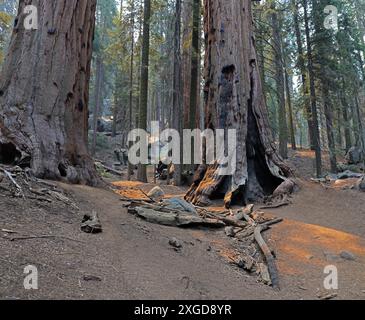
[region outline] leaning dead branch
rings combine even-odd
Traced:
[[[281,207],[290,205],[290,202],[288,201],[283,201],[283,202],[271,205],[263,206],[259,208],[262,209],[272,209],[279,208]]]
[[[41,235],[39,236],[32,236],[14,237],[8,239],[11,241],[20,241],[24,240],[43,239],[55,239],[57,238],[71,241],[80,243],[84,243],[82,241],[67,237],[63,236],[51,235]]]
[[[247,215],[245,213],[244,217],[249,224],[254,228],[254,237],[263,254],[264,254],[267,265],[271,280],[272,287],[276,290],[280,290],[279,281],[278,270],[276,264],[275,259],[270,249],[263,238],[261,234],[263,230],[263,226],[259,224],[258,224],[251,218]],[[281,222],[280,219],[276,219],[276,221],[272,221],[272,223],[276,223]],[[265,225],[268,226],[268,224]]]
[[[4,173],[8,178],[14,185],[15,186],[22,197],[25,198],[25,196],[21,187],[20,186],[13,177],[11,173],[8,171],[4,169],[1,170],[4,172]]]

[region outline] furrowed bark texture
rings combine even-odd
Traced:
[[[253,27],[251,12],[251,0],[205,0],[205,20],[204,24],[206,41],[205,74],[205,91],[206,127],[211,129],[228,128],[237,130],[237,164],[233,176],[219,176],[217,171],[218,165],[207,166],[203,165],[197,170],[194,183],[186,195],[186,199],[198,205],[207,205],[212,198],[223,196],[227,207],[236,201],[244,203],[261,199],[265,196],[270,194],[291,174],[291,170],[286,165],[278,154],[276,146],[273,140],[261,83],[254,40]]]
[[[16,19],[8,54],[5,60],[0,80],[0,147],[1,159],[5,157],[8,164],[16,164],[19,159],[26,165],[30,166],[35,176],[42,178],[57,179],[63,178],[72,183],[82,183],[94,185],[99,182],[95,167],[87,149],[88,119],[88,106],[90,67],[94,29],[96,0],[60,0],[56,1],[42,0],[25,1],[20,0],[18,15]],[[38,8],[38,30],[25,30],[23,9],[26,4],[32,4]]]

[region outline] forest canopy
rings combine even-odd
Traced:
[[[365,1],[285,0],[251,1],[256,52],[264,98],[274,139],[277,143],[280,156],[284,159],[288,157],[288,149],[309,148],[316,152],[313,174],[320,178],[326,172],[336,173],[339,169],[339,160],[350,151],[363,160],[364,148],[364,65]],[[192,0],[181,1],[177,0],[98,0],[95,12],[95,26],[89,88],[89,151],[94,155],[100,142],[99,131],[104,126],[110,126],[113,136],[118,135],[120,146],[127,147],[127,135],[131,129],[139,127],[149,129],[151,121],[159,121],[162,128],[205,128],[207,124],[206,93],[206,43],[207,34],[204,28],[204,15],[206,3]],[[17,13],[18,1],[7,0],[0,3],[0,64],[4,59],[11,36],[13,21]],[[330,167],[323,163],[328,155],[330,160]],[[146,41],[144,30],[148,26],[148,43]],[[150,10],[146,21],[146,4]]]
[[[79,298],[217,298],[229,299],[244,298],[317,298],[322,300],[364,297],[365,229],[365,0],[0,0],[0,299],[72,297]],[[38,289],[38,271],[42,288]],[[160,307],[165,317],[168,310]],[[135,315],[144,311],[136,308]]]

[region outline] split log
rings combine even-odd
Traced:
[[[253,272],[256,265],[256,261],[251,257],[246,255],[244,255],[241,254],[236,257],[228,257],[234,264],[248,272]]]
[[[253,213],[254,205],[252,204],[248,205],[242,210],[239,210],[237,214],[233,216],[237,220],[243,220],[245,215],[251,215]]]
[[[47,193],[51,196],[55,198],[57,200],[62,202],[71,207],[75,210],[79,210],[78,206],[72,201],[67,197],[61,193],[60,192],[48,190]]]
[[[243,229],[247,227],[247,224],[244,222],[234,219],[228,217],[224,217],[220,216],[217,214],[210,212],[208,213],[206,213],[206,215],[219,220],[225,223],[226,225],[231,226],[237,227],[239,228],[243,228]]]
[[[102,226],[99,219],[98,215],[96,211],[92,211],[92,213],[84,216],[81,227],[81,230],[86,233],[93,233],[91,234],[101,233],[102,231]]]
[[[258,266],[259,271],[261,279],[262,282],[267,285],[272,285],[272,282],[268,268],[264,263],[260,263]]]
[[[250,226],[249,225],[246,229],[242,229],[241,231],[236,234],[236,237],[241,240],[245,239],[253,235],[254,233],[254,227]]]

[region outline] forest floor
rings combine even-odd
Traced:
[[[312,153],[307,151],[299,151],[291,155],[290,161],[302,178],[300,190],[294,194],[291,205],[277,209],[268,209],[264,211],[286,219],[282,223],[274,226],[271,231],[265,232],[264,237],[276,253],[280,279],[281,291],[277,292],[261,283],[257,283],[257,278],[230,263],[228,258],[232,240],[227,237],[222,230],[192,229],[180,229],[151,224],[127,213],[118,195],[109,190],[95,189],[83,186],[73,186],[60,183],[52,183],[77,205],[78,210],[63,202],[41,202],[34,200],[15,199],[0,193],[0,299],[317,299],[328,294],[322,285],[325,278],[324,269],[327,265],[334,265],[338,268],[339,288],[335,293],[335,299],[365,299],[365,193],[341,188],[327,188],[309,179],[312,168]],[[93,235],[80,232],[82,216],[92,210],[97,211],[103,226],[103,233]],[[39,290],[24,290],[23,281],[26,275],[22,272],[27,265],[37,266],[39,274]],[[169,196],[184,195],[185,189],[169,186],[162,186]],[[179,251],[168,243],[174,237],[183,244]],[[340,257],[344,251],[354,256],[355,260]],[[145,191],[151,190],[152,184],[137,186]],[[28,235],[37,236],[50,236],[30,239]]]

